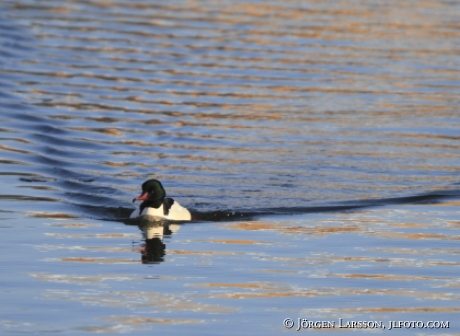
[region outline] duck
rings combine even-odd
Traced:
[[[193,219],[189,210],[182,206],[175,200],[166,196],[166,192],[160,181],[156,179],[150,179],[141,184],[142,192],[140,196],[133,199],[133,203],[137,201],[143,201],[140,205],[138,210],[134,210],[129,218],[135,218],[143,216],[151,216],[170,220],[185,221],[189,221]]]

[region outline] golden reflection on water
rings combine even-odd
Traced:
[[[69,223],[63,222],[65,223],[50,223],[49,226],[52,227],[57,227],[74,228],[80,228],[95,227],[100,226],[100,224],[88,223]]]
[[[131,306],[138,307],[152,307],[161,309],[198,311],[208,313],[222,314],[235,312],[238,309],[217,305],[201,304],[193,301],[191,297],[187,297],[183,299],[178,296],[152,291],[145,292],[141,291],[131,292],[108,292],[100,293],[102,296],[86,295],[82,295],[70,296],[71,293],[63,291],[48,291],[46,294],[51,297],[55,296],[65,300],[75,300],[89,305],[94,304],[113,307],[127,307]],[[159,281],[168,279],[156,279]]]
[[[125,316],[114,316],[116,317],[106,318],[102,320],[126,324],[164,324],[191,324],[204,323],[204,320],[190,319],[181,319],[175,318],[177,319],[146,318],[142,318],[131,316],[133,317]]]
[[[296,234],[319,235],[337,233],[351,232],[358,233],[363,232],[367,232],[367,229],[363,227],[348,226],[329,227],[319,226],[315,227],[303,226],[289,226],[285,224],[281,224],[258,222],[244,222],[236,224],[230,224],[230,229],[241,230],[248,230],[252,231],[265,230],[272,230],[277,231],[284,234]]]
[[[368,308],[362,309],[364,308],[348,309],[331,309],[330,312],[343,313],[350,313],[371,312],[376,313],[385,312],[396,313],[400,312],[404,313],[419,312],[455,312],[460,311],[460,308],[456,307],[445,308],[433,307],[426,307],[418,308],[415,307],[411,308]]]
[[[57,233],[46,233],[46,235],[58,238],[80,238],[84,239],[89,238],[100,238],[104,239],[117,238],[139,238],[139,235],[135,235],[126,233],[115,233],[93,234],[77,234]]]
[[[140,261],[132,259],[110,258],[86,258],[76,257],[74,258],[60,258],[57,260],[64,262],[69,262],[88,263],[109,264],[118,264],[133,263],[137,263]]]
[[[28,212],[27,214],[32,217],[40,218],[44,218],[61,220],[72,219],[77,219],[81,217],[72,214],[66,213],[61,213],[41,212]]]
[[[232,299],[269,298],[298,297],[338,296],[344,296],[351,295],[355,296],[366,295],[376,295],[399,296],[413,297],[429,299],[452,300],[458,300],[460,295],[440,293],[434,293],[421,291],[405,290],[372,289],[356,289],[334,288],[319,288],[315,289],[287,288],[282,286],[279,288],[275,288],[266,291],[245,293],[241,292],[234,292],[222,294],[213,294],[205,295],[206,298]],[[226,284],[222,284],[222,287],[227,287]]]

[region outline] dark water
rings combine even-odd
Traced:
[[[129,333],[252,334],[295,332],[282,326],[283,318],[336,321],[340,318],[357,321],[382,320],[386,325],[393,320],[450,321],[450,328],[379,330],[387,333],[458,334],[459,263],[460,135],[460,3],[455,1],[169,1],[0,1],[0,230],[1,266],[0,334],[44,334]],[[130,201],[140,193],[140,184],[148,178],[161,179],[169,195],[199,215],[200,221],[173,226],[126,220],[134,207]]]

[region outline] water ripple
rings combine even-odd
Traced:
[[[389,16],[379,16],[364,0],[345,9],[318,4],[306,7],[293,3],[246,4],[239,6],[229,3],[218,5],[200,2],[183,6],[135,3],[124,1],[100,4],[95,2],[36,4],[26,0],[5,3],[10,24],[0,26],[5,32],[0,41],[6,54],[19,56],[0,68],[10,83],[4,82],[3,129],[2,162],[16,167],[40,166],[45,169],[48,187],[60,190],[74,204],[107,204],[103,191],[108,186],[117,200],[126,199],[148,177],[160,177],[173,195],[185,196],[184,204],[198,211],[228,209],[249,211],[260,209],[305,209],[334,206],[341,202],[368,199],[383,203],[390,197],[409,197],[453,188],[458,179],[457,152],[460,146],[456,126],[459,83],[457,49],[451,47],[459,38],[457,21],[448,4],[437,5],[430,1],[430,15],[422,11],[409,11],[402,3],[378,8]],[[68,178],[84,180],[88,191],[76,193],[64,183]],[[257,192],[247,191],[248,180]],[[111,12],[110,20],[100,14]]]

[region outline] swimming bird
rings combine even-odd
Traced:
[[[133,202],[141,200],[143,201],[140,205],[139,210],[134,210],[130,217],[131,218],[135,218],[141,216],[151,216],[174,220],[187,221],[192,219],[190,211],[183,207],[176,201],[171,198],[166,198],[166,193],[160,181],[151,178],[142,184],[142,194],[138,197],[133,199]]]

